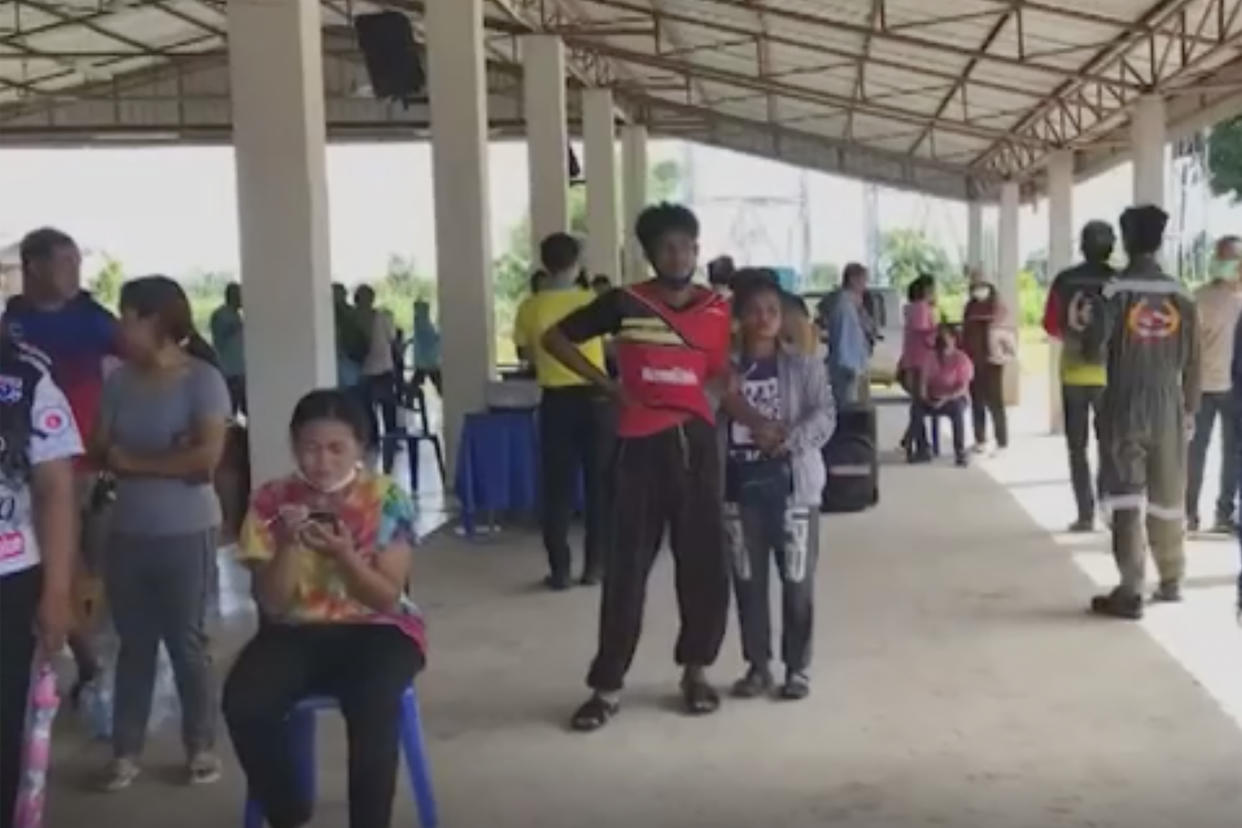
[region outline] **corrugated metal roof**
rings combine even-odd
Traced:
[[[1002,177],[1032,177],[1051,148],[1079,149],[1084,169],[1115,155],[1132,103],[1152,90],[1167,96],[1173,126],[1242,111],[1242,73],[1237,52],[1242,36],[1242,0],[733,0],[487,0],[488,53],[498,76],[521,71],[514,35],[532,31],[558,33],[569,46],[574,84],[609,84],[627,113],[648,123],[653,132],[672,134],[852,174],[875,174],[888,182],[962,197],[990,192]],[[46,131],[89,128],[111,108],[114,122],[173,100],[179,114],[211,104],[213,126],[227,110],[227,89],[218,89],[226,65],[225,0],[10,0],[0,3],[0,139],[9,125],[43,123]],[[375,136],[384,129],[377,107],[350,97],[360,69],[347,15],[383,7],[404,10],[419,23],[424,0],[324,0],[325,49],[332,50],[329,112],[371,119]],[[130,124],[136,130],[188,126],[165,114]],[[507,94],[518,84],[503,82],[492,92]],[[391,124],[407,129],[408,119],[390,117]],[[513,109],[501,103],[507,124]]]

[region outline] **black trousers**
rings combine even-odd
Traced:
[[[975,374],[970,386],[974,438],[976,443],[981,445],[987,441],[987,418],[990,413],[998,447],[1005,448],[1008,444],[1008,426],[1003,394],[1003,381],[1004,367],[987,362],[975,363]]]
[[[226,384],[229,394],[231,403],[232,411],[234,415],[247,413],[246,381],[244,375],[239,376],[230,376],[225,378]]]
[[[555,578],[569,578],[572,556],[568,541],[568,533],[580,471],[583,486],[585,534],[583,574],[598,575],[602,568],[602,555],[605,491],[605,471],[612,441],[611,403],[590,386],[543,389],[539,415],[542,477],[542,533],[551,575]]]
[[[16,796],[20,778],[25,719],[32,663],[36,646],[34,622],[42,588],[42,569],[35,567],[0,578],[0,828],[12,828]]]
[[[697,418],[649,437],[620,439],[617,446],[609,520],[612,542],[606,554],[599,631],[599,648],[587,679],[589,686],[604,693],[620,690],[639,641],[649,573],[667,530],[676,567],[675,582],[681,626],[674,657],[679,665],[709,666],[718,656],[727,623],[729,579],[726,554],[723,547],[721,463],[715,427]]]
[[[369,424],[372,443],[378,443],[381,435],[380,424],[382,420],[384,435],[393,433],[397,426],[397,394],[395,373],[391,372],[364,376],[359,387]],[[385,453],[384,467],[386,472],[390,470],[392,463],[389,454],[395,452],[395,444],[392,449]]]
[[[292,625],[262,623],[256,636],[245,646],[229,674],[224,691],[224,712],[238,759],[246,775],[250,793],[262,807],[271,828],[294,828],[310,821],[313,807],[300,792],[286,719],[295,703],[310,696],[330,696],[336,698],[346,722],[348,742],[348,797],[351,828],[389,828],[398,762],[400,696],[425,662],[415,643],[395,626],[383,624],[314,624]]]
[[[1100,441],[1101,406],[1104,390],[1104,386],[1062,385],[1062,391],[1064,422],[1072,483],[1080,521],[1094,521],[1096,505],[1096,494],[1099,489],[1099,479],[1093,479],[1087,452],[1090,433],[1094,429],[1098,445]]]

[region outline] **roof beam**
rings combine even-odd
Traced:
[[[1070,80],[1086,78],[1111,87],[1139,89],[1138,85],[1109,76],[1083,72],[1055,65],[1040,63],[1004,55],[964,51],[958,46],[945,42],[919,37],[881,28],[873,33],[876,39],[953,56],[958,59],[971,58]],[[833,17],[820,13],[814,14],[784,7],[768,7],[767,12],[772,19],[779,19],[800,25],[844,32],[865,36],[871,31],[867,26],[844,17]],[[640,13],[651,10],[631,0],[589,0],[598,5]],[[698,0],[702,4],[752,11],[748,0]],[[711,28],[717,25],[709,16],[695,18],[695,25]]]
[[[862,51],[857,60],[857,66],[852,94],[854,101],[866,100],[865,79],[866,67],[870,57],[873,32],[877,27],[885,25],[885,0],[872,0],[868,23],[868,32],[864,39]],[[845,132],[846,139],[853,139],[855,107],[852,103],[848,110]]]
[[[640,91],[618,90],[618,94],[647,109],[664,109],[683,114],[701,117],[704,121],[730,123],[770,132],[775,130],[797,139],[816,142],[840,151],[853,152],[904,165],[910,164],[913,160],[902,153],[868,147],[819,134],[766,123],[731,114],[718,112],[709,108],[648,95]],[[967,172],[967,167],[924,159],[914,159],[913,164],[918,167],[948,174],[961,175]],[[658,128],[658,120],[652,125]]]
[[[596,43],[589,47],[612,59],[683,75],[690,79],[700,79],[729,85],[758,92],[771,92],[782,96],[842,109],[853,105],[860,113],[921,126],[929,123],[942,130],[985,139],[998,140],[1009,137],[1004,131],[942,119],[931,118],[928,114],[906,109],[860,101],[816,89],[685,62],[625,49],[604,43]],[[1035,143],[1043,143],[1030,139],[1023,139]]]
[[[723,21],[666,10],[660,16],[661,20],[672,21],[707,29],[726,35],[744,38],[749,42],[758,34],[756,29]],[[772,33],[767,36],[771,43],[807,51],[819,57],[833,56],[855,61],[861,57],[858,52],[830,46],[810,36],[804,39],[781,34]],[[971,85],[1037,101],[1043,99],[1044,91],[1023,87],[1017,84],[1000,82],[978,76],[970,81]],[[588,0],[593,3],[627,11],[650,13],[650,8],[636,3],[631,0]],[[868,64],[909,72],[911,68],[909,63],[905,61],[868,56]],[[952,83],[959,77],[958,73],[919,65],[918,74],[931,78],[939,78]],[[489,25],[494,28],[503,29],[500,24],[490,20]],[[558,33],[558,28],[548,28],[548,33]]]
[[[1148,8],[1137,22],[1121,33],[1109,44],[1098,50],[1082,64],[1081,77],[1061,83],[1042,101],[1021,117],[1010,129],[1015,134],[1034,134],[1042,124],[1047,124],[1061,101],[1072,100],[1076,94],[1081,96],[1093,73],[1113,67],[1120,73],[1127,71],[1127,57],[1133,50],[1153,36],[1149,33],[1194,0],[1158,0],[1155,4]],[[1128,106],[1129,101],[1124,94],[1116,96],[1115,106],[1107,107],[1098,87],[1096,104],[1102,115],[1092,126],[1096,126]],[[987,165],[1001,153],[1002,143],[998,141],[991,145],[971,163],[976,166]]]
[[[932,123],[936,120],[942,118],[951,101],[964,86],[972,73],[979,64],[979,59],[971,58],[963,69],[962,73],[938,104],[932,119],[910,146],[908,154],[915,155],[923,143],[932,133]],[[1017,11],[1012,8],[999,15],[986,35],[978,51],[986,54],[1006,25]],[[1020,35],[1019,40],[1019,49],[1022,49]],[[967,117],[967,113],[963,112],[963,118]]]
[[[98,34],[135,50],[134,57],[162,57],[161,51],[145,43],[111,30],[97,22],[94,15],[76,16],[62,11],[58,8],[38,0],[20,0],[23,4],[35,9],[42,13],[59,19],[69,26],[81,26]]]

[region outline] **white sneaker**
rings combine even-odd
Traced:
[[[220,760],[212,753],[204,751],[196,754],[191,758],[188,764],[188,784],[193,785],[202,785],[211,784],[220,780],[222,772]]]
[[[985,443],[976,443],[971,449],[974,454],[981,455],[987,453],[988,449],[988,445],[985,441]]]
[[[103,791],[111,793],[119,792],[129,788],[142,771],[134,760],[126,757],[120,757],[113,760],[108,767],[107,775],[102,786]]]

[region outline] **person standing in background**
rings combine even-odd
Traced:
[[[524,301],[515,323],[514,344],[534,367],[541,394],[539,417],[543,501],[542,532],[550,570],[544,585],[557,592],[570,588],[572,556],[568,541],[569,522],[573,511],[576,483],[581,474],[585,501],[585,531],[583,565],[580,584],[596,585],[602,576],[604,537],[604,483],[610,433],[609,401],[602,391],[548,354],[540,342],[545,333],[571,313],[590,304],[596,295],[575,283],[581,252],[580,242],[566,233],[554,233],[543,240],[540,247],[541,262],[548,275],[543,290]],[[604,371],[605,361],[602,337],[591,337],[578,345],[578,350],[596,370]]]
[[[393,346],[396,339],[395,324],[391,314],[385,309],[375,307],[375,290],[366,284],[361,284],[354,290],[355,312],[363,329],[368,332],[369,348],[363,361],[361,386],[365,402],[365,409],[371,429],[373,446],[380,441],[380,420],[385,435],[394,433],[397,427],[397,393],[393,357]],[[390,472],[396,447],[392,445],[383,452],[383,467],[386,473]]]
[[[863,318],[863,307],[869,276],[868,270],[860,263],[850,262],[843,270],[841,287],[825,300],[825,307],[820,316],[825,320],[828,350],[828,375],[836,405],[840,408],[864,401],[870,348]]]
[[[996,352],[995,329],[1006,321],[1007,312],[994,285],[984,280],[981,272],[974,268],[970,275],[970,297],[963,314],[963,348],[973,364],[974,372],[970,387],[974,442],[974,450],[980,453],[987,450],[987,416],[991,414],[998,450],[1008,447],[1008,430],[1003,388],[1004,366]]]
[[[713,397],[721,399],[725,411],[748,426],[764,441],[780,442],[784,433],[742,402],[729,366],[731,322],[728,304],[718,293],[693,283],[699,250],[699,222],[685,206],[664,203],[644,209],[634,230],[656,277],[606,293],[547,330],[542,345],[552,357],[611,396],[618,403],[618,445],[613,473],[615,488],[610,505],[611,544],[604,577],[597,652],[587,679],[593,695],[572,715],[572,728],[588,732],[604,726],[620,709],[620,693],[640,637],[648,576],[665,534],[669,537],[676,566],[676,590],[682,625],[674,658],[683,668],[681,695],[687,714],[700,715],[716,712],[721,700],[705,674],[717,657],[727,628],[729,575],[723,548],[722,471]],[[576,345],[604,335],[616,336],[620,379],[612,381]]]
[[[1187,529],[1195,532],[1200,528],[1199,503],[1211,433],[1218,415],[1221,423],[1221,452],[1220,481],[1212,532],[1224,534],[1234,532],[1238,479],[1237,435],[1234,428],[1235,415],[1230,373],[1234,333],[1242,307],[1242,288],[1238,280],[1242,241],[1236,236],[1225,236],[1217,242],[1212,267],[1212,280],[1195,292],[1198,326],[1202,394],[1189,449],[1186,500]]]
[[[359,404],[366,404],[359,388],[362,377],[362,363],[370,349],[370,337],[355,309],[349,303],[349,295],[345,285],[335,282],[332,286],[334,323],[338,373],[338,386],[346,390],[351,390],[358,395]]]
[[[421,299],[414,302],[413,330],[414,354],[414,373],[412,383],[416,390],[420,390],[425,381],[430,379],[438,395],[442,393],[441,350],[441,335],[431,317],[430,303]]]
[[[901,385],[910,397],[909,421],[902,445],[906,452],[908,462],[928,462],[931,456],[926,431],[923,424],[920,394],[923,387],[921,372],[933,354],[937,328],[935,309],[936,287],[933,277],[925,274],[916,278],[907,288],[907,303],[904,309],[903,349],[898,368]]]
[[[221,766],[214,753],[216,704],[206,626],[209,601],[216,592],[216,558],[221,508],[211,481],[224,447],[230,400],[210,347],[195,331],[188,299],[178,283],[161,275],[127,281],[120,294],[121,325],[126,363],[108,377],[92,439],[91,455],[118,479],[105,579],[108,598],[120,640],[113,708],[113,759],[102,787],[109,792],[124,790],[139,776],[138,759],[144,745],[161,640],[169,654],[180,698],[188,784],[208,784],[220,778]]]
[[[1093,597],[1090,609],[1100,615],[1135,620],[1143,615],[1147,546],[1152,550],[1160,581],[1150,600],[1158,602],[1180,602],[1185,566],[1184,536],[1187,429],[1198,408],[1200,374],[1196,308],[1186,288],[1162,271],[1157,258],[1169,217],[1160,207],[1146,205],[1125,210],[1119,222],[1129,263],[1123,272],[1103,288],[1108,326],[1108,381],[1103,400],[1104,503],[1111,518],[1113,550],[1121,581],[1113,591]]]
[[[1107,326],[1102,290],[1115,273],[1109,262],[1115,243],[1115,234],[1108,222],[1093,220],[1083,226],[1080,247],[1084,261],[1058,274],[1050,287],[1042,325],[1049,336],[1062,342],[1060,371],[1064,421],[1071,477],[1079,517],[1070,527],[1071,532],[1091,532],[1095,529],[1096,494],[1100,483],[1092,477],[1087,450],[1093,423],[1098,445],[1102,445],[1101,426],[1101,406],[1107,378],[1106,357]]]
[[[244,354],[244,335],[241,286],[234,281],[225,287],[224,303],[212,313],[209,323],[210,333],[220,364],[220,369],[229,391],[234,415],[246,413],[245,361]]]
[[[96,419],[106,373],[118,364],[119,337],[116,318],[81,287],[81,253],[71,236],[50,227],[31,231],[21,242],[22,293],[9,299],[5,315],[6,333],[15,341],[37,349],[49,358],[52,380],[65,395],[81,434],[88,440]],[[102,603],[100,579],[103,551],[105,489],[97,469],[81,456],[74,460],[75,490],[81,518],[78,545],[82,564],[75,573],[75,607],[79,615],[77,627],[68,638],[79,673],[70,697],[76,701],[81,691],[99,672],[98,657],[93,653],[89,632]]]
[[[734,288],[733,281],[737,269],[734,260],[729,255],[722,255],[709,262],[707,266],[708,280],[712,290],[726,297],[730,296]]]
[[[72,580],[78,533],[72,459],[82,454],[82,444],[67,401],[48,374],[44,362],[29,349],[14,342],[5,323],[0,323],[0,397],[6,416],[0,417],[0,495],[9,506],[0,516],[0,530],[5,540],[4,554],[0,556],[0,828],[13,828],[22,764],[22,749],[31,672],[38,652],[41,661],[59,653],[73,624]]]

